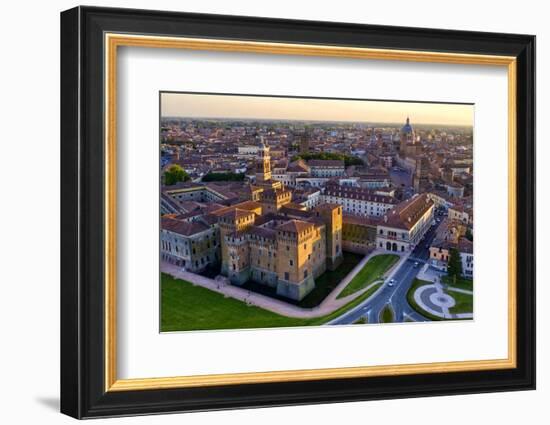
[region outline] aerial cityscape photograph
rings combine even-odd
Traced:
[[[160,332],[166,332],[341,325],[361,325],[474,319],[473,298],[473,138],[474,104],[322,98],[171,92],[160,92],[160,218]]]

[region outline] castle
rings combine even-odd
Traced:
[[[232,284],[241,285],[250,280],[275,288],[277,294],[295,300],[302,300],[315,286],[315,279],[328,269],[335,269],[342,262],[342,206],[335,204],[323,204],[311,211],[307,211],[292,203],[292,192],[284,188],[281,182],[272,180],[269,152],[269,148],[262,140],[256,170],[256,180],[251,190],[257,200],[243,202],[214,212],[219,218],[218,222],[221,244],[221,273],[229,278]]]

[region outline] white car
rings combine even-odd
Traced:
[[[393,287],[395,283],[395,278],[394,280],[393,278],[389,280],[388,285],[389,287]]]

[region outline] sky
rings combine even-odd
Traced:
[[[473,126],[474,105],[430,103],[383,101],[361,100],[311,99],[282,97],[172,93],[161,93],[161,117],[270,119],[283,120],[341,121],[384,123],[403,123],[409,115],[412,124],[460,125]]]

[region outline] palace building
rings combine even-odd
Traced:
[[[377,235],[376,240],[377,248],[389,251],[394,251],[405,252],[412,251],[420,241],[433,223],[434,211],[434,203],[425,193],[420,195],[415,195],[411,198],[399,204],[385,214],[382,221],[377,227]]]
[[[336,203],[342,206],[344,212],[355,215],[364,216],[383,216],[389,210],[394,207],[397,202],[393,197],[375,194],[375,191],[353,186],[343,186],[336,184],[328,184],[321,196],[321,202]]]

